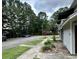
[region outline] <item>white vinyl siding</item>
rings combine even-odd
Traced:
[[[63,43],[69,51],[72,55],[73,54],[72,49],[72,27],[71,29],[72,25],[69,24],[71,23],[66,23],[68,24],[64,26],[63,31]]]

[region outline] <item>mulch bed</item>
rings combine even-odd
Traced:
[[[49,52],[56,53],[66,55],[70,55],[70,54],[66,47],[64,47],[63,43],[60,41],[56,41],[54,44],[55,48],[52,48],[52,50],[45,51],[45,53],[51,53]]]

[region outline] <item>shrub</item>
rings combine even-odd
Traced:
[[[44,52],[48,50],[51,50],[51,46],[50,45],[46,45],[42,47],[41,51]]]
[[[56,41],[56,38],[54,34],[53,39],[53,41]]]
[[[49,40],[47,40],[44,44],[44,45],[41,49],[42,53],[43,52],[50,50],[51,52],[52,48],[56,48],[55,47],[53,43],[55,41]]]
[[[55,45],[53,44],[51,44],[51,48],[55,48]]]
[[[42,47],[41,51],[44,52],[50,50],[52,50],[52,48],[56,48],[55,47],[53,43],[51,43],[51,40],[44,43],[46,44]]]
[[[50,45],[52,43],[51,40],[47,40],[44,44],[46,45]]]

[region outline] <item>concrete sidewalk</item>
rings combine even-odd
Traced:
[[[43,45],[38,45],[34,47],[28,51],[27,51],[17,58],[18,59],[33,59],[33,57],[36,57],[34,56],[39,54],[39,51],[42,46]]]

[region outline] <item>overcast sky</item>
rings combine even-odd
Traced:
[[[72,5],[73,0],[19,0],[24,3],[25,2],[26,2],[31,5],[32,9],[33,10],[35,10],[33,11],[37,14],[36,15],[41,11],[42,11],[46,12],[49,17],[53,14],[51,13],[53,13],[57,10],[62,7],[66,7],[66,6],[70,7],[71,3]]]

